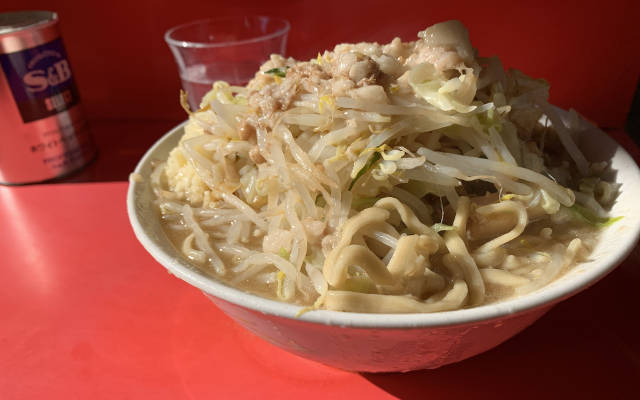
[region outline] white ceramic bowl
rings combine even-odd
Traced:
[[[612,215],[625,217],[603,231],[601,239],[587,263],[581,264],[556,281],[537,291],[518,298],[474,308],[429,314],[367,314],[326,311],[312,311],[296,317],[300,307],[266,299],[237,290],[202,273],[186,261],[173,246],[161,228],[158,212],[152,204],[152,193],[148,180],[130,183],[127,200],[129,218],[136,236],[149,253],[172,274],[201,290],[222,310],[245,328],[268,341],[295,354],[329,365],[347,370],[376,372],[389,371],[405,371],[437,367],[465,359],[490,349],[513,336],[534,322],[554,305],[593,284],[615,268],[634,247],[640,232],[640,209],[637,205],[640,194],[640,172],[630,155],[604,133],[594,129],[582,143],[583,150],[590,160],[611,160],[616,182],[622,183],[621,193],[612,211]],[[142,158],[135,171],[145,177],[150,176],[152,160],[166,160],[169,151],[177,144],[184,131],[182,123],[162,137]]]

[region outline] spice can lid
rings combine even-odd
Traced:
[[[58,19],[57,13],[51,11],[37,10],[30,10],[28,11],[20,11],[0,13],[0,35],[14,32],[30,28],[53,21]]]

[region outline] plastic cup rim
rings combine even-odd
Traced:
[[[255,43],[269,40],[286,34],[290,29],[290,25],[289,21],[283,18],[258,15],[250,15],[248,16],[234,16],[207,18],[189,22],[172,27],[165,32],[164,38],[168,45],[180,48],[210,48],[225,47]],[[248,39],[211,43],[198,42],[182,40],[177,40],[171,37],[176,31],[194,25],[201,24],[207,22],[240,19],[245,19],[247,18],[256,19],[265,18],[283,23],[283,26],[275,31],[268,34]]]

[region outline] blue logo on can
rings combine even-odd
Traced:
[[[79,102],[79,96],[61,39],[59,38],[52,41],[30,49],[6,54],[0,54],[0,62],[12,92],[13,96],[22,118],[25,123],[48,117],[66,110]]]

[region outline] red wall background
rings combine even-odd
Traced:
[[[72,0],[25,0],[1,6],[0,11],[24,9],[47,9],[59,12],[62,33],[86,110],[91,120],[132,119],[181,120],[185,117],[178,103],[179,80],[174,62],[163,38],[164,31],[177,24],[212,16],[254,14],[281,16],[291,21],[287,54],[303,60],[314,57],[319,51],[345,41],[389,41],[395,36],[413,40],[418,31],[434,23],[453,18],[460,19],[470,30],[472,42],[482,55],[499,55],[506,67],[516,67],[535,77],[543,77],[551,83],[551,101],[562,107],[572,106],[604,127],[617,128],[623,127],[640,72],[640,9],[637,1],[627,0],[567,2],[557,1],[533,1],[521,2],[497,0],[447,1],[372,0],[359,2],[342,0],[205,1],[201,0],[180,1],[118,0],[99,2]]]

